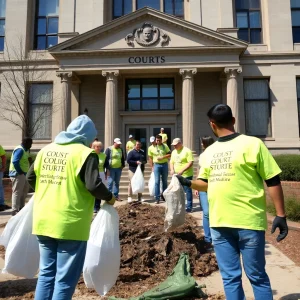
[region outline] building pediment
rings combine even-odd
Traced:
[[[164,49],[168,50],[184,49],[188,50],[197,49],[210,50],[214,49],[219,50],[236,50],[242,52],[247,48],[247,43],[227,35],[221,33],[192,23],[147,7],[124,16],[97,28],[77,36],[53,47],[49,48],[49,52],[54,56],[79,53],[83,54],[93,53],[97,52],[102,53],[136,51],[140,50],[145,51],[153,50],[160,51]]]

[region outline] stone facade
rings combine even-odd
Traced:
[[[5,36],[7,47],[17,47],[16,34],[22,38],[25,53],[35,54],[42,69],[46,71],[46,81],[53,83],[53,94],[59,108],[52,114],[51,131],[52,139],[34,141],[33,149],[38,150],[53,139],[59,131],[65,129],[69,122],[84,111],[92,118],[98,128],[98,138],[104,142],[105,147],[110,145],[115,136],[125,140],[131,128],[145,128],[147,143],[155,128],[167,127],[172,131],[171,138],[181,137],[185,145],[197,152],[200,151],[199,136],[212,134],[207,123],[206,112],[214,104],[222,102],[230,105],[236,118],[236,131],[246,132],[244,90],[243,83],[245,79],[268,79],[270,88],[271,126],[271,136],[262,138],[273,153],[299,153],[300,148],[296,80],[300,75],[299,44],[293,44],[292,33],[290,0],[261,1],[261,14],[263,42],[259,44],[248,44],[238,39],[235,24],[235,12],[232,0],[184,0],[184,19],[178,18],[150,8],[145,8],[135,11],[135,1],[133,0],[133,12],[112,21],[112,0],[60,0],[58,44],[49,50],[33,51],[35,20],[35,1],[23,0],[9,0],[6,6],[6,19]],[[173,111],[129,111],[126,107],[126,80],[130,78],[167,78],[174,78],[174,88],[175,106]],[[0,130],[1,144],[9,151],[20,142],[23,132],[4,120],[0,120]],[[8,71],[6,50],[0,54],[1,67],[1,100],[6,99],[2,94],[6,84],[2,74]]]

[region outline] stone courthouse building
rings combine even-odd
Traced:
[[[274,153],[299,153],[300,145],[299,133],[300,73],[300,0],[5,0],[0,0],[0,79],[2,92],[6,84],[3,76],[8,69],[7,50],[5,46],[12,47],[17,45],[16,35],[22,37],[25,53],[37,56],[39,68],[46,73],[46,78],[30,83],[32,89],[44,91],[43,96],[32,99],[29,92],[25,103],[27,116],[30,122],[34,122],[38,111],[44,104],[51,113],[45,116],[34,136],[33,149],[39,149],[49,142],[77,116],[84,113],[91,117],[97,127],[99,140],[104,142],[105,147],[111,145],[116,136],[125,141],[130,133],[143,142],[144,147],[148,146],[149,137],[158,133],[163,126],[170,139],[182,137],[184,145],[199,153],[199,138],[204,135],[212,135],[205,112],[213,105],[222,102],[230,105],[236,118],[236,129],[240,132],[260,137]],[[23,132],[1,118],[0,123],[0,144],[8,150],[19,144]],[[1,101],[6,101],[6,97],[1,95]]]

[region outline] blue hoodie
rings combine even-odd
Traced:
[[[85,145],[85,146],[89,146],[94,140],[97,135],[97,131],[93,122],[88,116],[84,115],[80,115],[75,119],[71,122],[66,131],[63,131],[59,133],[56,137],[53,143],[60,144],[81,143]]]

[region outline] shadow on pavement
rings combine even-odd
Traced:
[[[295,293],[297,294],[289,294],[284,296],[279,299],[281,300],[296,300],[300,299],[300,293]]]

